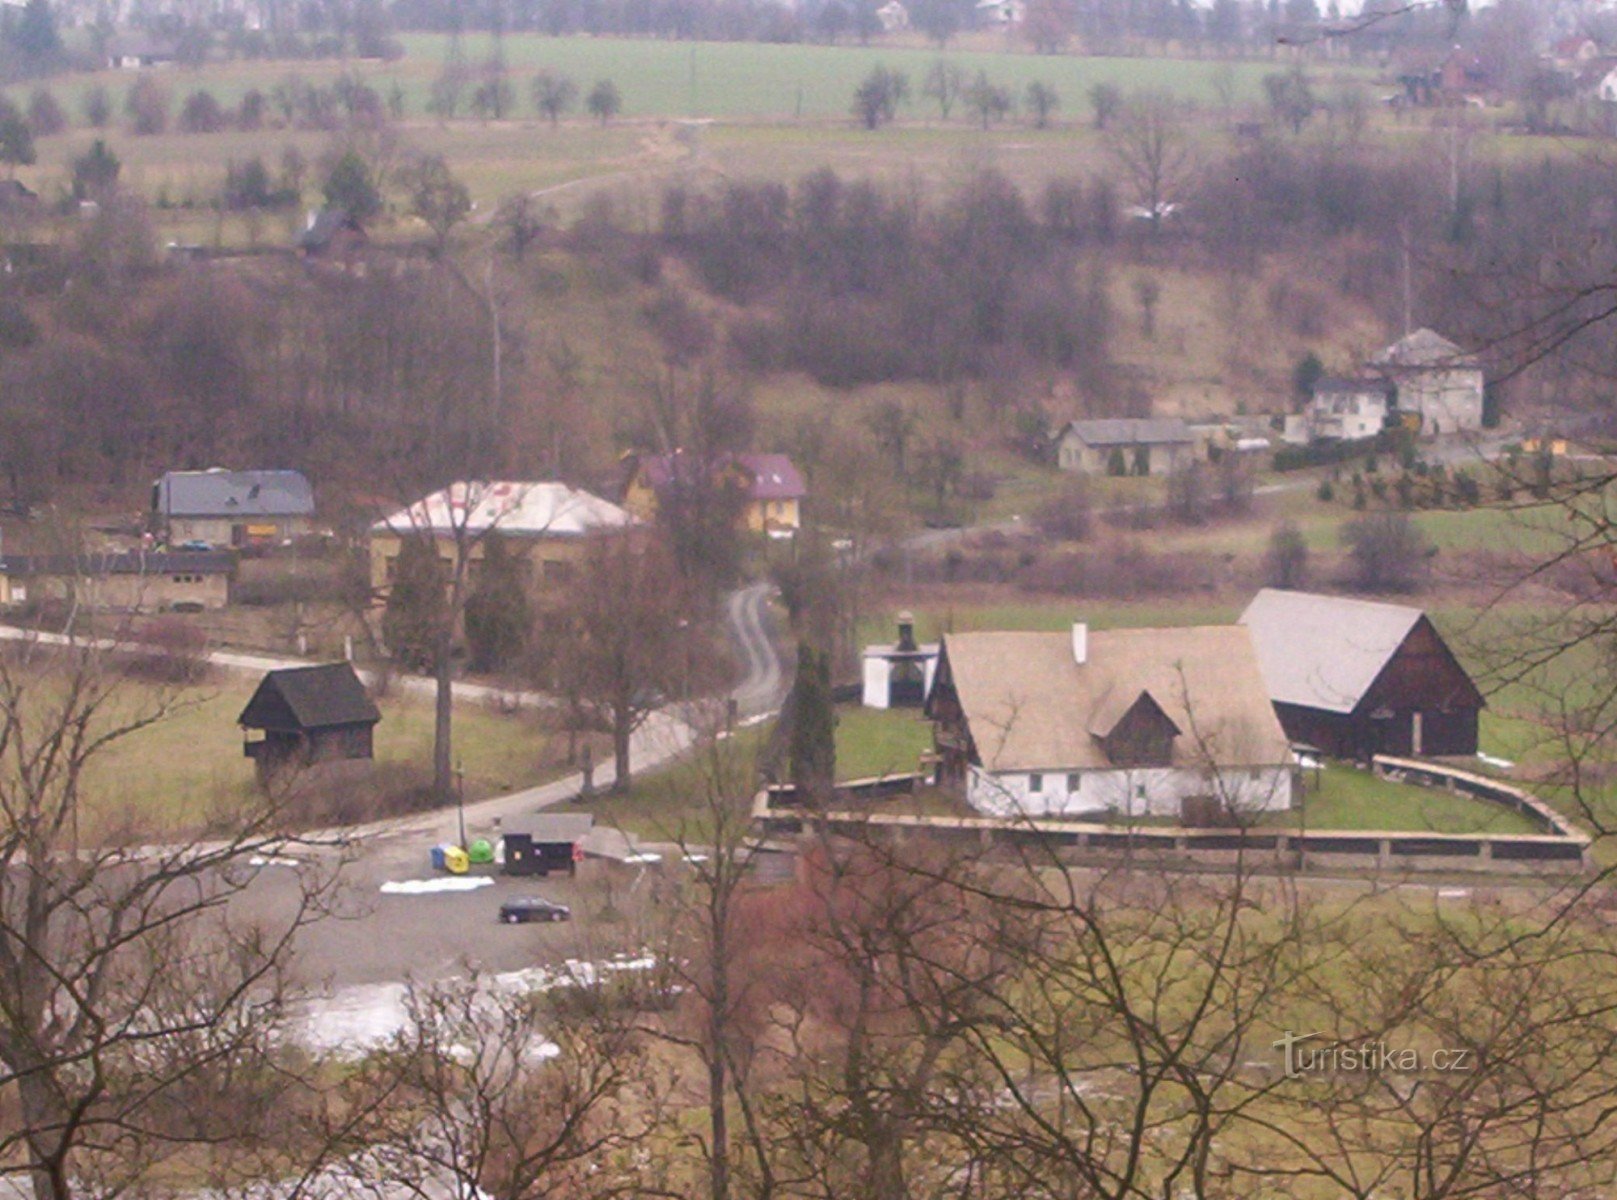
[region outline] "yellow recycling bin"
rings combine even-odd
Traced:
[[[444,849],[444,867],[450,874],[461,875],[466,874],[470,865],[470,859],[465,849],[458,846],[449,846]]]

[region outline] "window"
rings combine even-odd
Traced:
[[[543,563],[543,577],[546,584],[564,583],[570,581],[575,575],[574,563],[568,561],[546,559]]]
[[[1039,773],[1031,773],[1028,778],[1028,789],[1030,793],[1041,793],[1043,789],[1043,775]]]
[[[1069,793],[1075,793],[1079,791],[1081,787],[1081,777],[1079,773],[1068,773],[1066,777],[1066,788]]]

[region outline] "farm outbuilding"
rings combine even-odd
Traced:
[[[373,758],[373,731],[381,715],[352,667],[345,662],[271,671],[266,675],[237,720],[245,733],[261,732],[261,739],[244,741],[244,754],[254,760],[262,777],[286,767],[305,767],[329,763]]]
[[[1255,597],[1239,621],[1250,630],[1272,703],[1289,739],[1319,748],[1334,757],[1366,760],[1377,754],[1428,756],[1474,756],[1478,749],[1478,719],[1486,700],[1426,615],[1414,607],[1266,588]]]

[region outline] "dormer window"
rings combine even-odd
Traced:
[[[1098,740],[1111,763],[1120,767],[1165,767],[1171,764],[1174,739],[1182,732],[1148,691],[1141,690],[1127,705],[1102,706],[1089,732]]]

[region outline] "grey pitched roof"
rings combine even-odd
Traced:
[[[1382,379],[1373,378],[1334,376],[1327,375],[1318,379],[1313,386],[1313,394],[1332,393],[1373,394],[1386,395],[1389,385]]]
[[[1071,421],[1067,428],[1089,446],[1128,446],[1144,444],[1159,444],[1194,443],[1195,437],[1185,421],[1175,418],[1103,418]]]
[[[294,732],[360,723],[373,724],[380,720],[380,714],[352,667],[345,662],[306,667],[282,669],[268,672],[237,720],[241,726],[278,732]]]
[[[154,489],[154,510],[166,517],[239,517],[310,516],[315,511],[312,489],[307,479],[299,472],[291,470],[257,470],[235,471],[216,468],[204,471],[169,472],[156,482]]]
[[[110,575],[232,574],[236,567],[235,554],[229,551],[174,552],[132,550],[87,553],[76,555],[7,555],[0,559],[0,570],[9,575],[96,577]]]
[[[1289,762],[1289,748],[1265,689],[1250,635],[1237,626],[1125,629],[1089,632],[1086,663],[1075,663],[1070,632],[977,632],[946,635],[943,643],[951,678],[984,768],[990,771],[1110,769],[1114,766],[1093,731],[1108,730],[1146,692],[1173,725],[1196,736],[1175,738],[1173,765],[1197,768],[1270,766]]]
[[[1475,360],[1458,345],[1428,328],[1421,328],[1405,336],[1374,355],[1369,362],[1378,367],[1425,367],[1472,366]]]
[[[1352,712],[1424,613],[1418,609],[1401,605],[1266,588],[1254,598],[1238,622],[1250,630],[1271,700],[1344,714]]]

